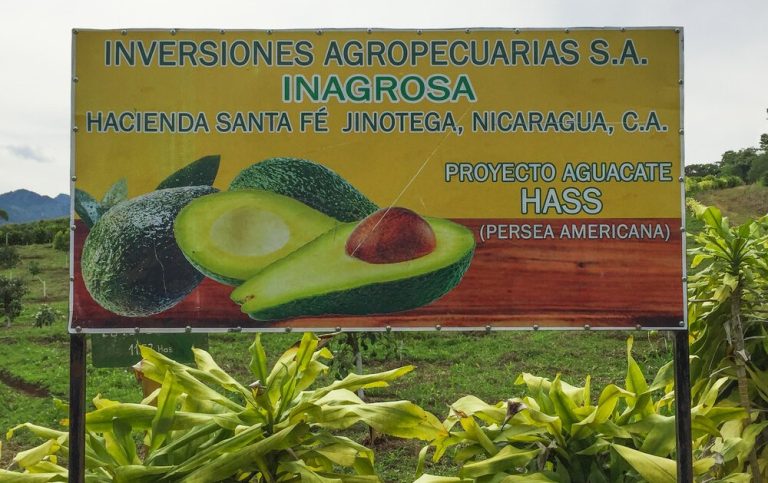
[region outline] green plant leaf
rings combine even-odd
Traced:
[[[153,483],[161,480],[161,477],[167,474],[174,466],[155,466],[133,465],[124,465],[115,468],[115,483]]]
[[[19,429],[27,429],[35,435],[44,439],[56,439],[62,436],[68,436],[67,432],[55,430],[30,423],[22,423],[8,430],[6,434],[6,439],[10,440]]]
[[[271,451],[279,450],[291,447],[310,430],[305,423],[287,428],[238,450],[222,454],[215,459],[198,468],[180,481],[184,483],[204,483],[221,480],[238,472],[238,470],[251,468],[255,459],[266,454]]]
[[[524,483],[528,482],[537,483],[557,483],[558,480],[553,479],[549,478],[546,474],[542,473],[527,473],[524,475],[511,475],[504,477],[501,481],[501,483]],[[596,483],[594,482],[590,480],[590,483]]]
[[[261,334],[257,333],[252,344],[248,349],[251,356],[249,367],[251,372],[262,384],[266,384],[267,378],[269,374],[267,366],[267,357],[261,341]]]
[[[571,426],[579,422],[579,418],[575,413],[576,405],[575,401],[568,396],[563,390],[563,387],[560,378],[559,373],[551,384],[549,393],[550,399],[553,403],[555,412],[562,422],[566,431],[571,432]]]
[[[510,445],[503,448],[494,456],[479,462],[467,464],[462,467],[459,473],[461,477],[477,478],[482,476],[495,474],[507,470],[525,466],[538,455],[538,450],[523,450]]]
[[[67,481],[67,478],[55,473],[19,473],[0,469],[0,481],[7,483],[39,483],[59,481]]]
[[[201,158],[180,169],[162,181],[157,187],[158,191],[161,189],[194,186],[212,186],[217,175],[220,163],[220,155],[210,155]]]
[[[209,435],[221,429],[220,425],[213,421],[193,428],[181,436],[173,439],[164,446],[156,451],[150,453],[145,460],[145,464],[150,465],[154,463],[154,461],[188,445],[191,446],[194,441]]]
[[[416,483],[468,483],[474,481],[471,479],[466,479],[458,477],[439,476],[427,474],[422,474],[418,479],[413,482]]]
[[[345,429],[359,422],[363,422],[381,433],[404,438],[415,438],[427,441],[446,436],[447,432],[437,418],[409,401],[399,401],[362,404],[343,404],[337,405],[323,404],[321,399],[318,403],[322,410],[322,415],[315,423],[322,427],[332,429]]]
[[[500,425],[506,417],[506,408],[500,403],[496,405],[491,405],[472,395],[468,395],[461,398],[456,401],[450,406],[452,410],[460,412],[468,416],[475,416],[489,424],[495,423]]]
[[[329,385],[314,392],[311,400],[315,401],[323,397],[332,391],[343,389],[353,391],[378,387],[387,387],[389,382],[399,378],[414,370],[415,366],[404,366],[402,367],[378,373],[358,375],[359,374],[350,374],[343,379],[335,381]]]
[[[168,436],[173,424],[178,399],[181,393],[181,388],[177,383],[177,379],[172,371],[167,371],[157,401],[157,410],[152,421],[151,441],[149,447],[150,451],[155,451],[160,447]]]
[[[671,416],[665,416],[657,414],[650,414],[638,422],[624,426],[623,429],[644,438],[641,447],[639,448],[642,452],[662,457],[671,455],[675,448],[676,444],[676,431],[675,418]]]
[[[223,370],[213,359],[209,353],[201,349],[193,348],[193,352],[197,369],[209,375],[209,382],[214,382],[223,388],[231,392],[239,393],[247,400],[255,404],[251,392]]]
[[[107,191],[101,201],[100,206],[102,215],[108,211],[114,206],[119,203],[126,200],[128,196],[127,182],[125,178],[121,178],[112,185]]]
[[[676,462],[673,460],[652,455],[624,446],[616,444],[610,445],[616,452],[624,460],[647,481],[657,483],[676,483]]]
[[[609,420],[613,414],[620,398],[634,397],[634,394],[619,387],[613,384],[609,384],[602,391],[598,400],[598,404],[594,420],[594,424],[601,424]]]
[[[492,456],[498,454],[499,450],[483,430],[477,423],[474,418],[470,416],[471,417],[464,417],[460,418],[460,423],[465,432],[465,438],[477,442],[484,450],[488,455]]]
[[[84,191],[75,188],[74,207],[76,213],[86,225],[90,229],[98,222],[103,212],[100,204],[91,195]]]
[[[27,468],[36,464],[48,456],[55,454],[60,448],[61,446],[56,439],[50,439],[42,444],[27,450],[18,452],[13,459],[14,462],[23,468]]]
[[[169,478],[185,474],[197,468],[204,467],[208,461],[212,461],[222,455],[239,450],[255,441],[260,440],[264,438],[263,428],[257,425],[255,425],[241,431],[233,436],[216,443],[195,454],[195,455],[176,467],[168,475]]]

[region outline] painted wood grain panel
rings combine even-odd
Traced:
[[[460,285],[441,299],[429,305],[407,312],[361,317],[325,317],[297,319],[265,324],[249,320],[229,298],[232,288],[206,279],[185,299],[175,307],[149,318],[117,317],[96,304],[86,290],[80,272],[80,254],[88,229],[78,221],[75,238],[74,326],[86,329],[151,327],[180,328],[188,326],[204,328],[240,327],[245,330],[256,327],[331,328],[339,327],[360,328],[433,328],[436,324],[447,328],[492,327],[583,327],[586,323],[593,327],[678,327],[684,316],[682,240],[679,219],[538,220],[534,223],[549,225],[557,235],[565,224],[578,225],[600,223],[610,225],[649,223],[665,226],[670,230],[668,240],[650,239],[562,239],[557,236],[545,239],[493,239],[482,241],[479,235],[483,225],[517,225],[535,222],[531,220],[489,220],[461,219],[456,221],[469,227],[476,234],[477,248],[472,262]]]

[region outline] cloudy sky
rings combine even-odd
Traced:
[[[387,2],[340,1],[172,0],[121,0],[1,0],[0,5],[0,175],[0,193],[23,187],[52,196],[69,190],[70,44],[71,28],[188,28],[263,29],[337,27],[444,28],[468,27],[683,26],[685,30],[685,99],[686,163],[715,162],[725,150],[757,145],[761,133],[768,132],[768,0],[651,0],[626,2],[617,0],[508,0],[504,1],[462,0],[391,0]]]

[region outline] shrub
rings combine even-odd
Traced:
[[[33,260],[28,263],[28,270],[31,275],[35,276],[41,273],[42,270],[39,263],[37,261]]]
[[[44,303],[34,315],[34,326],[40,328],[44,326],[51,326],[61,315],[61,313],[49,305]]]
[[[0,246],[0,268],[13,268],[17,265],[20,260],[20,257],[15,247],[11,246]]]
[[[369,482],[380,481],[373,471],[373,451],[335,432],[362,423],[384,434],[428,441],[448,434],[436,418],[408,401],[365,403],[353,393],[359,388],[382,387],[411,371],[410,366],[375,374],[351,375],[323,387],[311,388],[317,377],[329,369],[324,363],[332,357],[323,340],[306,333],[300,342],[287,350],[270,370],[258,335],[250,349],[250,369],[256,381],[244,386],[218,366],[206,351],[194,349],[197,368],[191,368],[173,361],[146,347],[141,348],[143,359],[139,365],[142,376],[163,384],[140,404],[119,403],[97,397],[93,402],[97,410],[86,414],[86,480],[101,481],[289,481],[332,481]],[[56,463],[56,458],[69,452],[68,433],[23,423],[11,430],[9,435],[24,427],[45,440],[40,446],[16,455],[12,467],[28,473],[48,473],[60,480],[68,477],[67,470]],[[0,470],[0,480],[22,481],[18,471]]]
[[[486,481],[591,482],[637,482],[672,483],[676,481],[673,369],[671,363],[661,369],[652,384],[648,385],[640,367],[631,355],[632,337],[627,344],[627,371],[625,387],[608,384],[594,399],[588,377],[583,387],[572,386],[561,380],[559,375],[551,380],[523,373],[515,381],[527,388],[524,396],[491,405],[473,396],[465,396],[450,406],[448,417],[443,424],[450,433],[429,445],[434,448],[433,460],[438,461],[450,451],[461,468],[454,479],[423,474],[417,483]],[[714,481],[728,474],[728,481],[744,481],[750,477],[739,471],[743,460],[755,444],[754,436],[762,429],[760,425],[751,425],[742,431],[740,424],[747,412],[727,401],[718,403],[728,378],[722,377],[701,381],[701,388],[691,410],[693,425],[694,473],[704,481]],[[428,446],[420,454],[419,473],[423,472]]]

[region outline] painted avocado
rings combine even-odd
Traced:
[[[176,243],[173,233],[173,222],[181,209],[193,199],[215,192],[214,188],[206,186],[172,188],[155,191],[115,205],[92,228],[85,242],[82,253],[81,270],[87,289],[96,302],[104,308],[119,315],[134,317],[147,316],[161,312],[177,304],[196,287],[203,278],[202,274],[189,264]]]
[[[270,191],[294,198],[327,215],[344,222],[358,221],[378,210],[377,206],[348,182],[336,173],[323,165],[311,161],[294,158],[272,158],[254,164],[240,172],[231,183],[229,190],[256,189]]]
[[[337,225],[338,221],[290,197],[263,190],[244,190],[216,193],[198,198],[182,209],[175,222],[174,230],[177,243],[190,263],[208,277],[228,285],[238,285],[258,272],[270,263],[287,255]]]
[[[220,155],[209,155],[201,158],[180,169],[165,179],[158,185],[157,190],[161,189],[190,186],[212,186],[217,175],[220,163]]]
[[[241,310],[255,319],[267,321],[297,317],[336,314],[360,315],[403,311],[428,304],[446,294],[460,282],[472,259],[475,243],[473,233],[464,226],[443,219],[425,218],[434,232],[436,243],[432,253],[409,260],[393,263],[370,263],[346,253],[345,245],[358,223],[345,224],[328,232],[284,258],[275,262],[236,289],[232,294],[231,299],[241,305]]]

